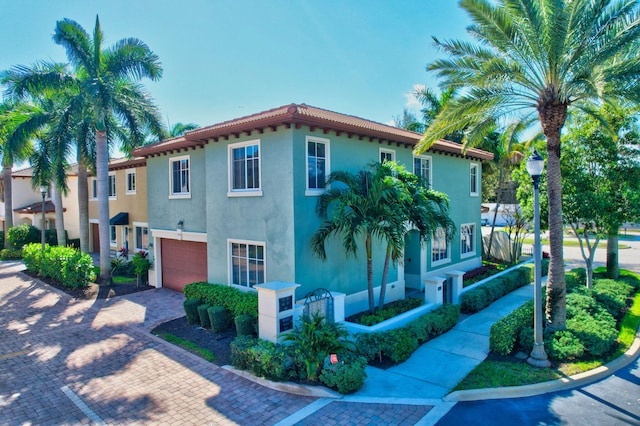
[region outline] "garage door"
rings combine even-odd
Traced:
[[[182,291],[185,285],[194,282],[203,281],[207,281],[207,248],[206,243],[165,239],[161,239],[161,244],[162,286],[178,291]]]

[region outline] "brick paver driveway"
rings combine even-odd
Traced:
[[[413,424],[433,407],[427,406],[355,403],[344,400],[333,401],[289,394],[263,387],[205,361],[157,338],[148,332],[156,325],[182,315],[183,295],[166,289],[151,290],[107,300],[79,301],[20,272],[24,267],[19,263],[0,262],[0,425],[31,424],[236,424],[247,425],[304,423],[309,424]]]

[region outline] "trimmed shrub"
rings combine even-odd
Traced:
[[[288,374],[286,350],[282,345],[278,345],[266,340],[258,339],[254,345],[247,348],[247,355],[250,359],[250,364],[249,369],[256,377],[263,377],[270,380],[279,381],[283,381],[289,378]]]
[[[357,352],[364,357],[370,362],[377,359],[381,361],[382,359],[382,343],[383,333],[359,333],[355,336]],[[416,322],[415,320],[412,325]]]
[[[208,329],[211,328],[211,324],[209,318],[208,312],[207,311],[211,306],[211,305],[204,303],[205,304],[200,304],[197,308],[198,315],[201,326]]]
[[[566,321],[566,329],[576,336],[584,346],[586,352],[594,356],[600,356],[605,354],[611,350],[618,335],[615,319],[607,312],[600,312],[592,316],[585,314],[580,314]]]
[[[319,377],[320,381],[329,387],[334,389],[343,394],[347,394],[354,393],[362,387],[367,376],[365,371],[366,363],[366,359],[360,356],[356,357],[351,356],[343,360],[339,358],[337,363],[333,364],[326,362]]]
[[[583,313],[590,315],[594,314],[597,310],[597,304],[595,298],[591,296],[591,292],[585,288],[580,292],[567,293],[566,300],[567,318],[569,319]]]
[[[429,312],[423,316],[429,322],[430,326],[429,334],[431,338],[437,337],[452,328],[456,325],[460,315],[460,309],[459,305],[447,304],[439,307]]]
[[[491,302],[488,298],[487,292],[480,287],[472,289],[462,294],[460,298],[461,308],[462,312],[471,314],[476,313],[488,306]]]
[[[250,315],[246,314],[243,314],[236,316],[234,320],[235,324],[236,332],[238,336],[251,336],[255,335],[256,325],[256,318]]]
[[[232,365],[236,368],[244,370],[248,370],[250,367],[253,359],[249,352],[249,349],[257,344],[258,339],[251,336],[239,336],[233,340],[230,346]]]
[[[203,282],[189,284],[185,286],[183,291],[186,297],[197,299],[212,306],[223,306],[231,312],[234,318],[239,315],[248,314],[257,318],[258,314],[258,297],[256,293],[252,292],[243,292],[227,285],[217,284],[211,284]]]
[[[582,343],[571,331],[565,330],[560,330],[545,337],[545,348],[549,357],[561,361],[568,361],[577,359],[583,356],[585,351],[584,345]]]
[[[22,250],[18,249],[2,249],[0,252],[0,258],[5,259],[3,260],[17,259],[21,259],[22,257]]]
[[[403,299],[388,303],[382,309],[378,309],[372,314],[364,314],[359,317],[357,323],[363,325],[369,326],[374,325],[401,314],[421,306],[424,302],[420,299],[413,299]]]
[[[27,244],[41,242],[41,231],[37,228],[31,225],[23,224],[10,228],[7,232],[7,240],[8,248],[15,249],[20,249]]]
[[[222,306],[211,306],[207,311],[211,328],[214,332],[221,332],[226,330],[230,327],[231,319],[230,312]]]
[[[593,288],[593,294],[597,302],[609,312],[616,320],[620,320],[624,315],[627,309],[627,303],[633,291],[633,287],[626,283],[609,279],[596,279]]]
[[[535,341],[535,332],[533,327],[525,327],[520,331],[519,338],[519,349],[523,352],[528,354],[532,351]]]
[[[191,299],[187,298],[183,303],[184,308],[186,317],[188,324],[195,325],[200,325],[200,319],[199,315],[198,308],[201,303],[198,299]]]
[[[392,330],[385,333],[381,343],[382,355],[388,358],[395,363],[399,363],[407,360],[418,347],[418,339],[411,333],[410,328],[401,328]]]
[[[46,246],[43,254],[41,244],[26,244],[23,249],[23,259],[28,270],[36,273],[44,277],[50,278],[60,283],[65,286],[74,288],[85,287],[95,279],[95,275],[91,256],[69,247]]]
[[[491,326],[490,333],[490,350],[501,355],[508,355],[514,351],[516,343],[519,339],[522,329],[533,326],[534,305],[533,301],[529,301],[505,317],[499,320]]]

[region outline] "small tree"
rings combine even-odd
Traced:
[[[137,279],[137,285],[140,285],[141,282],[146,283],[148,282],[148,272],[152,265],[148,257],[148,253],[141,250],[136,253],[132,258],[131,262],[133,263],[134,269]]]

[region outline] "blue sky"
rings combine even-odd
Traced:
[[[164,68],[164,77],[158,82],[143,81],[159,106],[166,122],[194,122],[203,126],[295,102],[307,104],[386,123],[399,115],[409,102],[407,95],[417,83],[435,88],[438,82],[424,70],[426,64],[443,55],[433,47],[432,38],[467,38],[465,29],[470,21],[454,0],[404,0],[400,1],[352,0],[266,0],[262,1],[178,0],[68,0],[62,1],[0,0],[0,71],[18,64],[29,65],[39,60],[65,61],[65,51],[51,40],[56,20],[72,18],[91,33],[98,13],[107,47],[124,37],[136,37],[144,41],[159,56]]]

